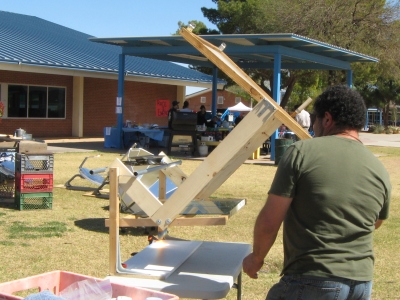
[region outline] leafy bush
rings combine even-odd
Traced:
[[[379,124],[375,124],[377,125],[373,125],[369,128],[372,128],[373,126],[372,132],[375,134],[380,134],[384,132],[385,130],[384,126]]]

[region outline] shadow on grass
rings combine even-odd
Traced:
[[[105,226],[105,219],[103,218],[88,218],[90,219],[86,219],[78,220],[74,222],[75,226],[76,226],[85,230],[97,232],[102,233],[109,233],[109,228]],[[154,234],[154,230],[153,228],[138,227],[133,227],[131,228],[120,228],[120,235],[144,236],[151,234]],[[156,229],[155,233],[157,233]]]
[[[5,208],[15,210],[16,208],[14,201],[14,198],[0,198],[0,208]]]

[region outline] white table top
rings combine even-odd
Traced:
[[[164,292],[174,294],[182,298],[209,299],[217,299],[224,298],[228,293],[235,282],[242,269],[242,261],[245,256],[251,252],[251,245],[243,243],[209,242],[205,241],[179,266],[178,266],[174,272],[164,279],[154,279],[123,276],[124,275],[107,277],[111,282],[124,284],[124,285],[140,287]],[[164,241],[175,246],[181,241],[169,240]],[[126,262],[129,266],[129,261],[135,259],[135,255]],[[168,266],[169,262],[164,262]],[[147,250],[145,249],[138,253]],[[174,247],[171,247],[172,251]]]

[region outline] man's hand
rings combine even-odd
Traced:
[[[256,279],[258,278],[258,274],[257,273],[262,267],[265,261],[257,259],[254,254],[255,253],[251,253],[246,257],[244,258],[243,263],[243,271],[251,278]]]

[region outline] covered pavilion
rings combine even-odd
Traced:
[[[351,63],[358,62],[379,62],[376,58],[292,33],[276,33],[272,34],[244,34],[202,35],[201,38],[223,50],[230,59],[242,69],[255,68],[273,69],[273,98],[279,105],[280,101],[281,69],[287,69],[292,70],[296,69],[321,70],[345,70],[347,74],[347,84],[352,87],[352,76]],[[127,37],[89,38],[94,42],[121,46],[121,53],[119,57],[119,73],[117,107],[118,119],[117,130],[122,133],[123,119],[125,63],[125,56],[134,56],[143,57],[205,67],[211,67],[213,71],[213,88],[212,111],[216,113],[217,74],[218,68],[180,35],[172,36],[146,37]],[[276,136],[272,136],[273,142]],[[122,148],[122,137],[120,144]]]

